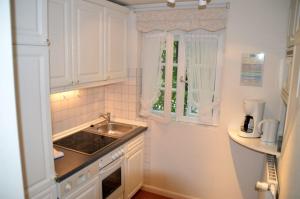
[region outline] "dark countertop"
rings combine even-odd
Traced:
[[[61,147],[57,146],[55,146],[56,149],[63,152],[64,153],[64,157],[55,160],[56,182],[60,182],[72,175],[78,171],[96,161],[100,158],[102,157],[116,148],[140,134],[148,128],[146,127],[138,127],[131,132],[115,141],[108,146],[102,149],[98,152],[92,155],[87,155],[73,151],[65,149]]]

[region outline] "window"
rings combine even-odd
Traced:
[[[164,101],[165,85],[166,78],[165,80],[166,74],[166,54],[165,43],[163,44],[164,46],[161,55],[161,63],[160,61],[161,74],[160,81],[161,79],[160,90],[160,94],[158,98],[154,104],[153,105],[153,110],[159,112],[165,111],[164,110]],[[177,77],[178,57],[178,46],[179,42],[178,41],[174,41],[173,48],[173,63],[172,82],[172,89],[171,108],[171,112],[174,113],[176,112],[176,97]]]
[[[152,78],[152,81],[156,81],[160,84],[157,88],[156,97],[153,99],[150,111],[154,114],[159,116],[172,118],[178,121],[191,122],[214,125],[218,123],[219,101],[219,89],[220,73],[223,45],[223,32],[216,32],[212,33],[201,31],[190,33],[170,33],[164,38],[160,44],[158,70],[158,78]]]

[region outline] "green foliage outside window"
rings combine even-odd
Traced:
[[[171,112],[175,113],[176,111],[176,98],[177,78],[177,74],[178,70],[177,66],[178,62],[178,51],[179,43],[178,41],[174,41],[173,50],[173,63],[172,82],[172,86],[171,107]],[[162,69],[161,78],[161,83],[160,94],[159,96],[153,105],[153,110],[158,111],[164,111],[164,101],[165,87],[166,67],[166,51],[165,48],[162,52],[161,59],[161,71]],[[188,85],[189,84],[185,83],[184,105],[184,115],[186,116],[189,111],[188,110],[188,102],[187,104],[188,98]],[[194,114],[197,113],[197,108],[193,107],[189,107],[191,108],[190,112]],[[187,81],[187,75],[185,80]]]
[[[165,87],[166,67],[165,68],[166,61],[166,50],[164,50],[162,51],[161,60],[162,65],[161,68],[162,71],[161,76],[161,88],[160,95],[156,101],[153,105],[153,110],[160,111],[164,111],[164,93]],[[176,96],[177,78],[177,74],[178,54],[178,41],[174,41],[173,61],[174,65],[173,67],[172,80],[172,86],[173,92],[172,90],[171,107],[171,112],[176,112]]]

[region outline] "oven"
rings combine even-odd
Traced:
[[[123,148],[118,148],[111,153],[100,159],[99,165],[100,169],[99,175],[100,183],[99,181],[100,191],[100,199],[123,199],[124,187],[124,152]]]

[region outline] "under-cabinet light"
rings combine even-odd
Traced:
[[[62,92],[60,93],[56,93],[51,95],[51,101],[59,101],[68,99],[76,97],[79,97],[80,95],[80,94],[79,90],[71,90],[73,91]]]
[[[176,1],[174,0],[167,0],[167,5],[170,7],[175,7],[175,5]]]
[[[198,7],[199,9],[203,9],[206,8],[207,4],[211,2],[211,0],[198,0]],[[170,7],[175,7],[176,1],[177,0],[167,0],[167,5]]]

